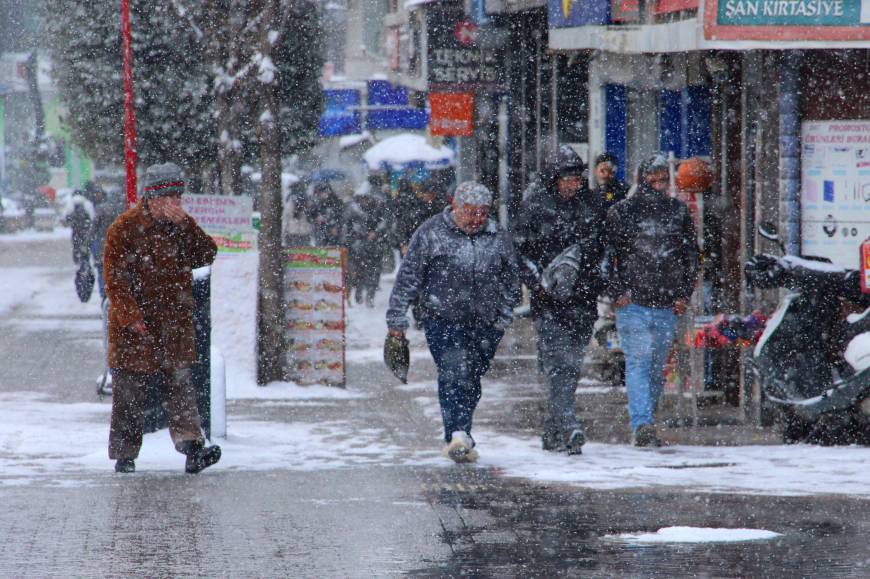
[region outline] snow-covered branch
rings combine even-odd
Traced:
[[[180,17],[187,20],[195,36],[197,41],[201,41],[203,38],[203,32],[197,25],[188,11],[179,0],[170,0],[173,6]]]

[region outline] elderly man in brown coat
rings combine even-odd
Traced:
[[[104,274],[109,303],[108,323],[109,365],[113,372],[114,388],[108,457],[115,460],[115,472],[129,473],[135,471],[135,462],[142,444],[144,421],[143,413],[145,384],[156,377],[160,383],[166,405],[170,433],[176,449],[187,456],[185,470],[189,473],[197,473],[220,459],[220,448],[215,445],[206,448],[190,374],[196,358],[193,316],[192,270],[213,263],[217,250],[215,243],[181,208],[181,196],[185,187],[183,174],[175,164],[167,163],[149,166],[145,174],[142,198],[139,204],[123,213],[109,228],[104,249]]]

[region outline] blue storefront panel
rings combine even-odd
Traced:
[[[605,25],[610,23],[611,7],[611,0],[548,0],[548,22],[550,28],[564,28],[591,25]]]
[[[320,119],[319,126],[319,134],[323,137],[329,137],[361,133],[361,115],[359,108],[361,101],[360,91],[351,89],[328,89],[323,91],[324,95],[324,112]]]

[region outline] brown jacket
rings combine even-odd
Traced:
[[[196,361],[193,316],[192,270],[213,263],[217,250],[215,243],[189,216],[179,225],[155,221],[141,202],[125,212],[109,228],[104,249],[104,280],[109,301],[108,324],[109,364],[111,368],[135,372],[152,373],[164,369],[187,368]],[[139,320],[144,321],[150,335],[141,337],[128,327]]]

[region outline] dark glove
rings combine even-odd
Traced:
[[[409,345],[408,341],[404,335],[388,335],[385,340],[384,349],[384,362],[391,371],[403,384],[407,383],[407,377],[410,361]]]
[[[749,259],[744,266],[744,270],[748,287],[753,287],[761,289],[772,289],[783,285],[787,268],[782,260],[774,256],[765,254],[759,254]]]

